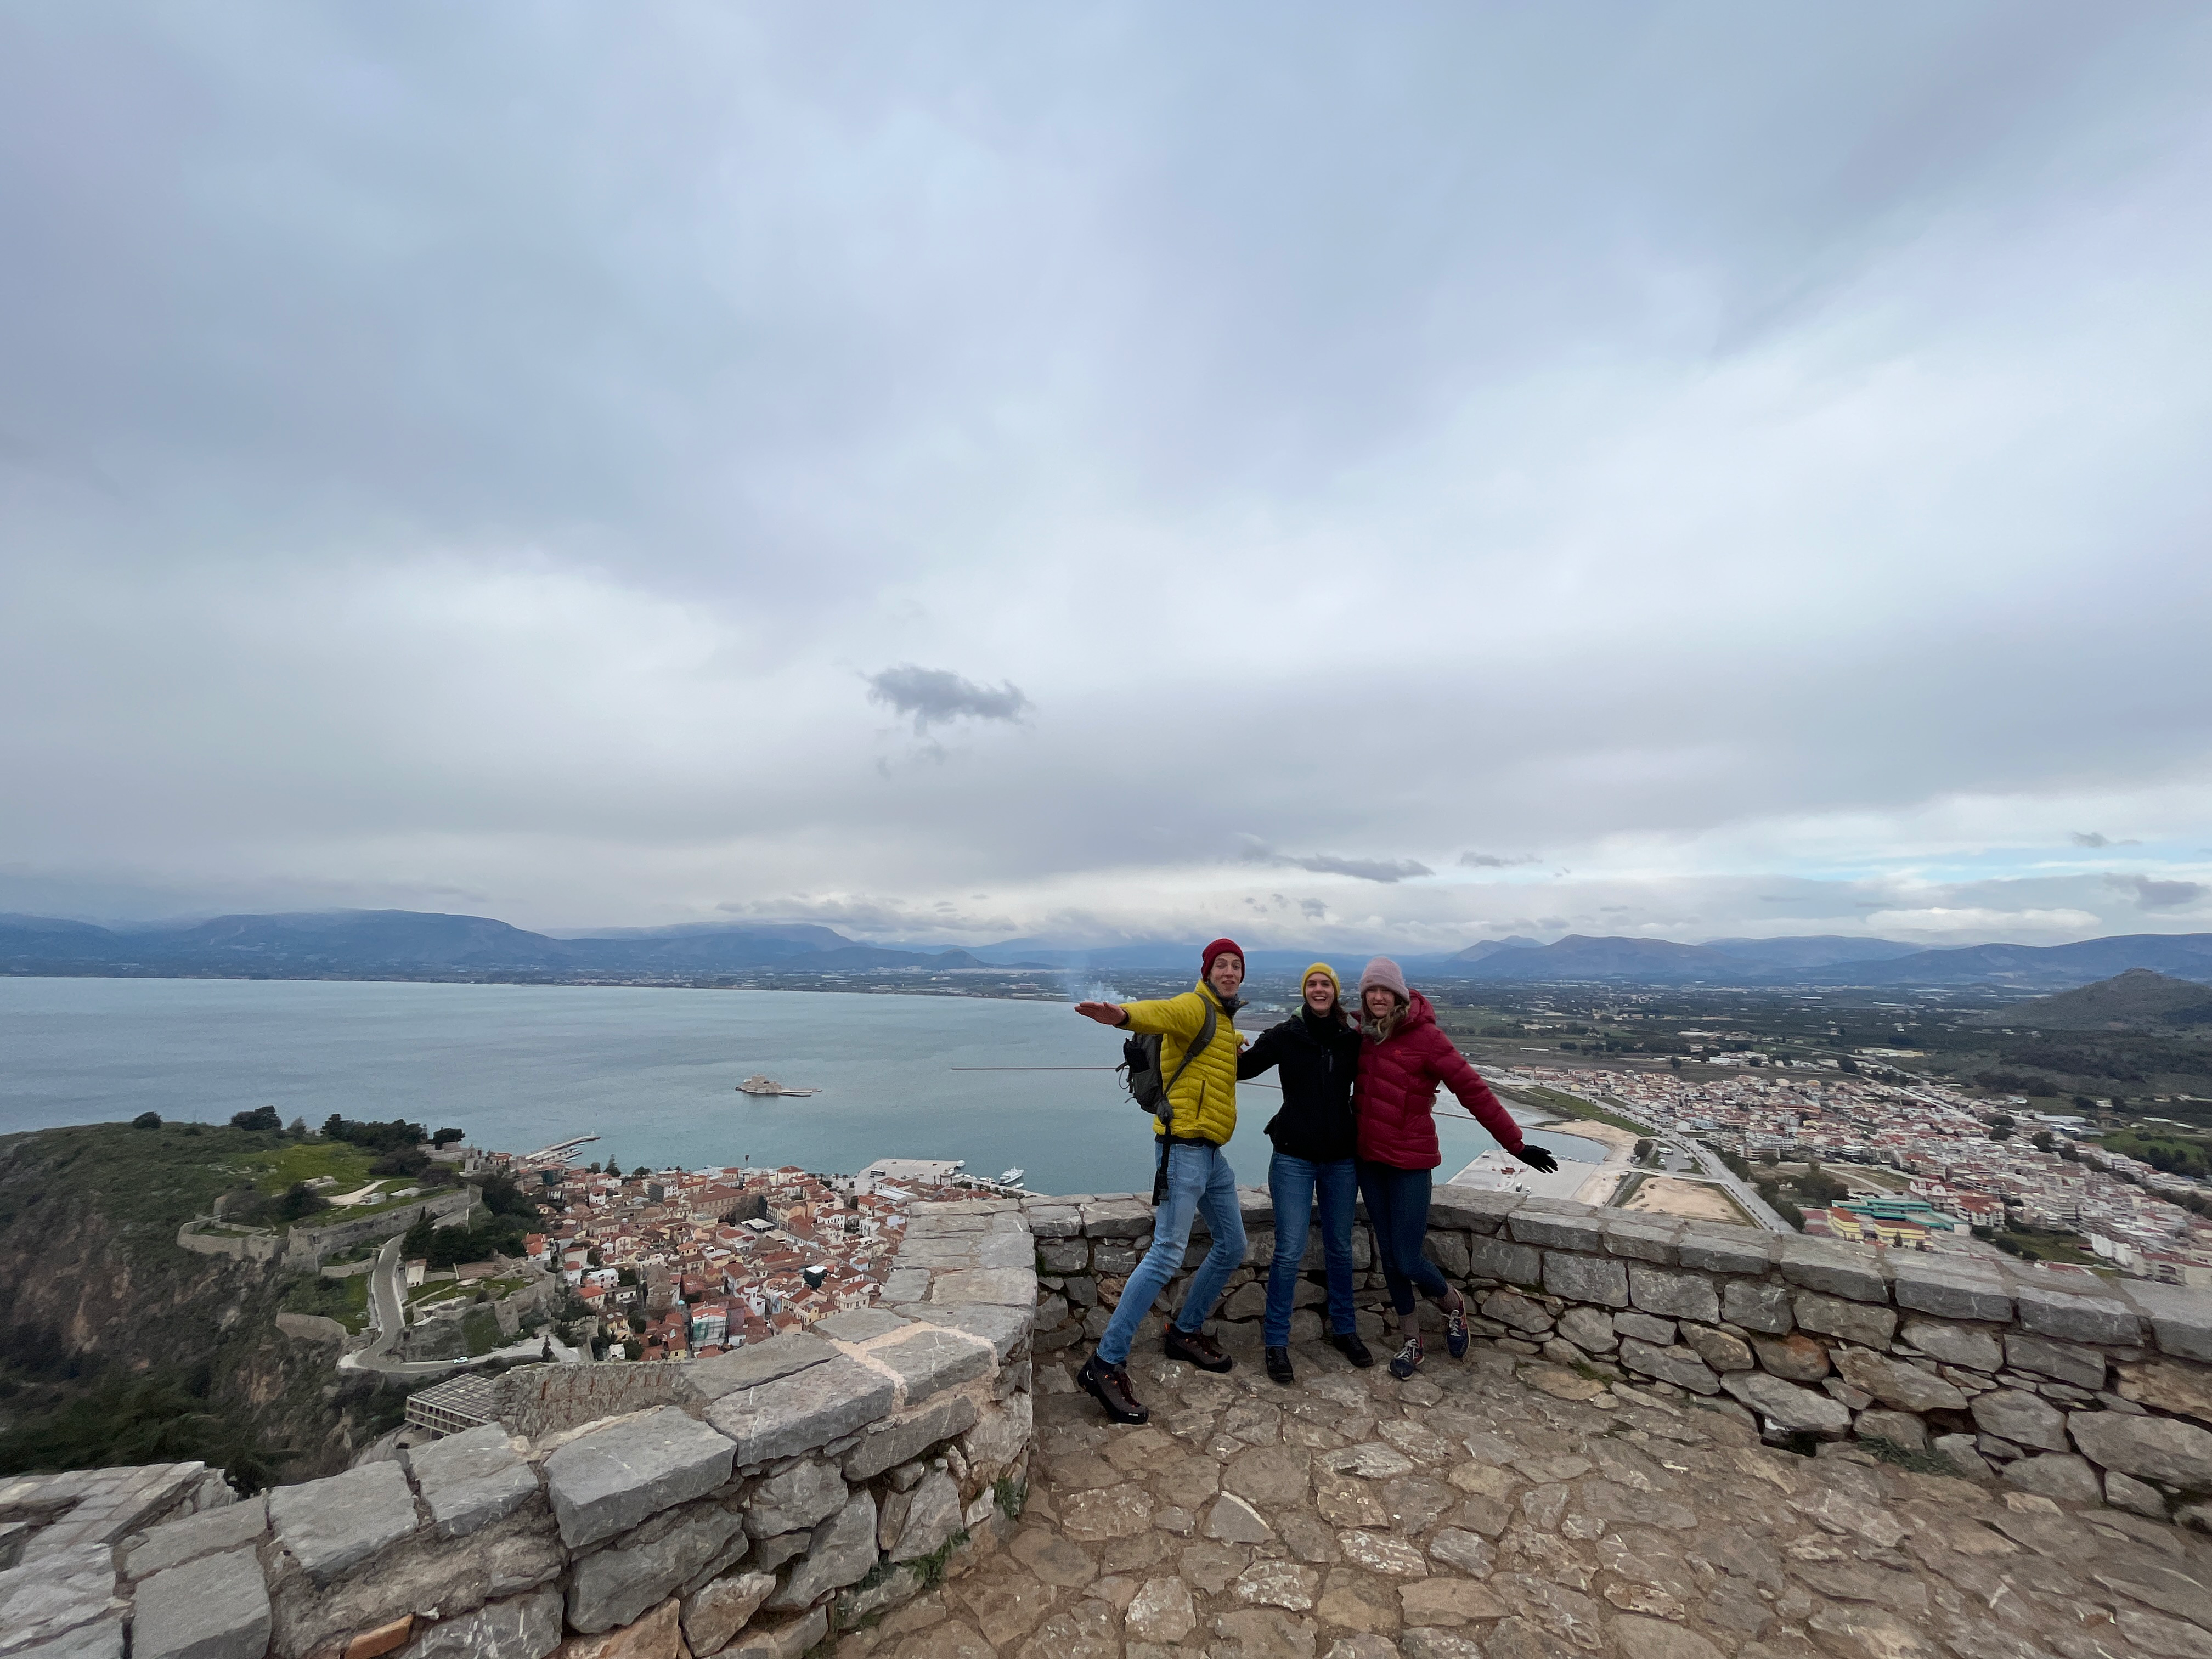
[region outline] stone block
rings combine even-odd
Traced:
[[[843,1466],[848,1480],[864,1481],[895,1465],[909,1461],[930,1447],[963,1431],[976,1422],[979,1413],[975,1401],[964,1393],[941,1396],[920,1407],[869,1425],[860,1443],[847,1455]]]
[[[406,1652],[406,1659],[545,1659],[562,1641],[563,1598],[558,1590],[548,1589],[489,1604],[469,1613],[437,1621],[421,1632]]]
[[[846,1482],[835,1466],[819,1458],[804,1460],[762,1481],[746,1496],[745,1528],[750,1536],[758,1539],[812,1528],[841,1508],[848,1495]]]
[[[125,1621],[118,1613],[88,1625],[80,1626],[31,1647],[13,1650],[25,1659],[125,1659]]]
[[[2014,1370],[2026,1371],[2094,1391],[2104,1389],[2107,1361],[2100,1351],[2012,1331],[2004,1339],[2005,1362]]]
[[[1839,1437],[1850,1425],[1850,1413],[1842,1403],[1828,1396],[1761,1371],[1732,1372],[1719,1381],[1725,1392],[1784,1429],[1794,1431],[1810,1431],[1828,1437]]]
[[[1507,1217],[1506,1230],[1516,1242],[1559,1250],[1600,1253],[1603,1251],[1603,1229],[1600,1212],[1588,1206],[1533,1198],[1525,1200]]]
[[[1618,1357],[1622,1366],[1642,1376],[1651,1376],[1700,1395],[1718,1394],[1722,1382],[1692,1350],[1678,1346],[1663,1348],[1636,1338],[1624,1336]]]
[[[764,1606],[773,1611],[802,1611],[834,1590],[859,1582],[877,1563],[877,1513],[872,1495],[864,1491],[856,1492],[840,1512],[817,1529],[807,1553],[793,1568],[785,1585],[770,1595]],[[912,1536],[916,1519],[910,1507],[908,1526],[908,1537]],[[916,1488],[917,1504],[922,1488]]]
[[[2108,1471],[2104,1477],[2103,1487],[2104,1501],[2112,1507],[2161,1521],[2167,1519],[2166,1504],[2163,1495],[2153,1486],[2118,1471]]]
[[[491,1424],[439,1439],[404,1454],[409,1468],[441,1537],[465,1536],[512,1512],[539,1492],[536,1471],[520,1457],[502,1426]]]
[[[761,1344],[749,1344],[714,1358],[696,1361],[681,1368],[681,1382],[689,1393],[702,1403],[708,1403],[732,1392],[780,1380],[838,1357],[838,1351],[828,1341],[806,1331],[781,1334]]]
[[[1901,1334],[1905,1342],[1942,1363],[1967,1370],[1994,1373],[2003,1363],[1998,1334],[1926,1319],[1909,1318],[1905,1322]]]
[[[1033,1307],[1036,1297],[1036,1279],[1033,1270],[1025,1267],[986,1267],[942,1272],[933,1278],[927,1299],[932,1307],[947,1304],[982,1304],[1023,1308]]]
[[[1801,1291],[1793,1301],[1796,1325],[1804,1329],[1836,1336],[1867,1347],[1887,1349],[1894,1336],[1898,1316],[1888,1308],[1808,1291]]]
[[[2124,1288],[2124,1296],[2150,1323],[2156,1343],[2161,1352],[2182,1358],[2212,1363],[2212,1297],[2203,1291],[2146,1282],[2129,1281]]]
[[[2179,1419],[2104,1411],[2074,1413],[2066,1422],[2075,1445],[2100,1467],[2142,1480],[2191,1490],[2212,1486],[2212,1432]]]
[[[2069,1448],[2065,1415],[2034,1395],[2016,1389],[1997,1389],[1974,1397],[1969,1408],[1980,1431],[2025,1447],[2063,1452]]]
[[[2006,1323],[2013,1317],[2012,1297],[2001,1278],[1945,1263],[1924,1263],[1905,1256],[1893,1262],[1892,1298],[1899,1307],[1948,1319],[1961,1319]]]
[[[132,1623],[132,1649],[136,1659],[261,1659],[270,1640],[272,1620],[270,1596],[253,1549],[245,1548],[198,1559],[153,1574],[137,1589]]]
[[[749,1467],[813,1449],[879,1419],[890,1411],[896,1393],[893,1380],[883,1372],[842,1355],[828,1362],[777,1380],[726,1395],[708,1407],[708,1423],[733,1443],[737,1462]]]
[[[894,1563],[918,1559],[933,1553],[962,1529],[962,1507],[958,1486],[945,1471],[932,1469],[908,1496],[906,1520],[896,1547],[889,1553]]]
[[[1933,1373],[1861,1347],[1845,1346],[1836,1350],[1831,1357],[1837,1370],[1845,1382],[1895,1410],[1917,1413],[1936,1410],[1964,1410],[1968,1404],[1966,1395]]]
[[[1683,1325],[1679,1339],[1717,1373],[1753,1369],[1757,1363],[1753,1350],[1745,1340],[1728,1332],[1698,1325]]]
[[[2023,1457],[2005,1466],[2000,1479],[2018,1489],[2062,1502],[2082,1505],[2098,1505],[2103,1502],[2102,1485],[2096,1471],[2081,1455],[2063,1452]]]
[[[1872,1249],[1799,1237],[1783,1239],[1778,1263],[1784,1282],[1811,1291],[1856,1302],[1887,1304],[1887,1286],[1878,1254]]]
[[[1924,1421],[1911,1413],[1883,1409],[1870,1409],[1862,1412],[1854,1422],[1854,1431],[1858,1438],[1884,1441],[1909,1450],[1925,1451],[1928,1448],[1928,1437]]]
[[[869,1359],[898,1374],[905,1404],[916,1405],[939,1393],[990,1374],[996,1367],[997,1357],[990,1342],[960,1330],[932,1325],[914,1327],[905,1338],[869,1349]]]
[[[1433,1188],[1430,1212],[1432,1224],[1484,1235],[1494,1235],[1522,1200],[1523,1194],[1487,1191],[1443,1183]]]
[[[1425,1237],[1423,1255],[1440,1269],[1449,1279],[1460,1280],[1468,1277],[1472,1261],[1468,1237],[1462,1233],[1432,1230]]]
[[[85,1542],[51,1552],[0,1573],[0,1642],[10,1654],[29,1649],[34,1642],[58,1642],[69,1632],[94,1626],[122,1610],[110,1547],[103,1542]]]
[[[1470,1248],[1470,1275],[1493,1279],[1511,1284],[1534,1286],[1541,1281],[1543,1253],[1534,1246],[1515,1243],[1503,1237],[1476,1237]]]
[[[2021,1285],[2015,1292],[2020,1324],[2032,1334],[2075,1342],[2134,1346],[2142,1340],[2142,1321],[2131,1307],[2111,1297],[2073,1294],[2033,1285]]]
[[[1663,1266],[1673,1266],[1679,1259],[1678,1242],[1683,1231],[1682,1223],[1607,1216],[1601,1223],[1605,1249],[1608,1254]]]
[[[1560,1336],[1588,1353],[1609,1353],[1618,1346],[1618,1336],[1613,1328],[1612,1316],[1594,1308],[1576,1307],[1564,1310],[1556,1326]]]
[[[1720,1318],[1720,1294],[1712,1279],[1697,1273],[1668,1271],[1662,1267],[1632,1265],[1628,1269],[1632,1305],[1644,1312],[1711,1324]]]
[[[1034,1205],[1028,1207],[1025,1212],[1032,1235],[1036,1239],[1060,1241],[1081,1237],[1083,1222],[1080,1207],[1066,1205]]]
[[[323,1584],[415,1530],[418,1514],[405,1477],[397,1462],[381,1462],[361,1466],[323,1480],[275,1488],[269,1496],[269,1517],[278,1542],[317,1584]]]
[[[1647,1344],[1667,1348],[1675,1342],[1677,1328],[1674,1322],[1638,1312],[1623,1312],[1613,1316],[1611,1321],[1613,1329],[1617,1335],[1636,1338]]]
[[[1009,1467],[1018,1462],[1029,1444],[1033,1427],[1033,1400],[1030,1393],[1024,1391],[1008,1395],[1004,1401],[985,1410],[974,1425],[964,1433],[960,1443],[971,1468]]]
[[[924,1268],[896,1267],[886,1275],[883,1294],[884,1303],[899,1305],[921,1302],[927,1296],[930,1280],[929,1272]]]
[[[1626,1264],[1620,1260],[1597,1255],[1578,1255],[1565,1249],[1549,1249],[1544,1252],[1543,1290],[1569,1301],[1620,1308],[1629,1305],[1628,1273]]]
[[[1039,1243],[1036,1253],[1037,1266],[1045,1272],[1060,1274],[1087,1272],[1091,1261],[1091,1246],[1078,1237],[1052,1239]]]
[[[2145,1407],[2194,1419],[2201,1423],[2212,1424],[2212,1373],[2197,1364],[2161,1358],[2119,1364],[2115,1389],[2118,1398],[2139,1409]]]
[[[684,1652],[679,1626],[679,1603],[673,1597],[631,1626],[596,1635],[573,1638],[560,1650],[561,1659],[681,1659]]]
[[[750,1571],[716,1578],[682,1600],[681,1624],[688,1648],[697,1656],[716,1655],[746,1623],[775,1587],[773,1574]]]
[[[814,1323],[807,1334],[846,1343],[862,1344],[913,1327],[915,1322],[884,1307],[872,1305],[842,1310]]]
[[[712,1492],[729,1479],[737,1449],[731,1437],[695,1420],[676,1407],[662,1407],[580,1437],[556,1449],[545,1461],[544,1474],[562,1541],[572,1550],[628,1530],[660,1511]],[[744,1401],[781,1390],[793,1390],[836,1367],[865,1368],[837,1357],[775,1382],[726,1396],[711,1409],[742,1417]],[[802,1440],[782,1450],[753,1453],[749,1462],[794,1453],[822,1442]],[[875,1379],[886,1401],[892,1389],[888,1379]]]
[[[720,1659],[799,1659],[828,1635],[829,1608],[819,1607],[785,1619],[761,1621],[745,1628],[723,1653]]]
[[[711,1501],[663,1512],[613,1544],[579,1559],[570,1572],[566,1618],[576,1630],[592,1634],[629,1624],[691,1580],[738,1564],[745,1550],[743,1513],[736,1508]]]
[[[1680,1265],[1686,1269],[1733,1275],[1762,1275],[1770,1268],[1775,1247],[1774,1236],[1747,1227],[1692,1224],[1685,1226],[1677,1238],[1676,1249]]]
[[[1006,1306],[977,1304],[948,1307],[932,1305],[927,1310],[929,1322],[951,1330],[963,1331],[989,1342],[1000,1364],[1008,1363],[1030,1339],[1036,1313],[1031,1304]]]
[[[1813,1338],[1799,1332],[1780,1338],[1752,1335],[1748,1344],[1755,1352],[1761,1366],[1768,1372],[1788,1380],[1801,1382],[1816,1382],[1828,1376],[1830,1364],[1827,1349]]]
[[[124,1575],[131,1580],[258,1540],[267,1531],[267,1502],[265,1495],[257,1494],[245,1500],[158,1525],[125,1540],[120,1550]]]
[[[1132,1195],[1103,1200],[1082,1206],[1084,1236],[1096,1239],[1128,1241],[1149,1235],[1153,1229],[1153,1211],[1148,1201]]]
[[[1778,1334],[1792,1330],[1795,1322],[1792,1294],[1788,1285],[1763,1280],[1735,1279],[1724,1284],[1723,1297],[1723,1316],[1729,1322],[1754,1331]]]

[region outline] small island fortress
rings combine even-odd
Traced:
[[[737,1091],[753,1097],[810,1097],[821,1092],[819,1087],[789,1087],[760,1074],[755,1074],[747,1078],[735,1086]]]
[[[1302,1308],[1297,1386],[1278,1389],[1251,1363],[1222,1376],[1140,1359],[1152,1423],[1109,1431],[1068,1374],[1150,1239],[1151,1206],[1136,1196],[975,1199],[915,1205],[877,1302],[707,1360],[523,1367],[472,1383],[477,1420],[392,1459],[239,1500],[198,1465],[86,1471],[0,1482],[0,1655],[145,1659],[376,1659],[384,1654],[631,1659],[806,1654],[1066,1654],[1618,1655],[1628,1659],[2188,1656],[2212,1640],[2212,1296],[2030,1263],[1966,1261],[1443,1187],[1428,1248],[1479,1310],[1471,1355],[1404,1382],[1330,1365]],[[1232,1353],[1256,1359],[1261,1267],[1273,1249],[1266,1194],[1245,1191],[1250,1249],[1217,1327]]]

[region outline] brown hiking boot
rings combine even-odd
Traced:
[[[1082,1368],[1076,1381],[1098,1401],[1110,1419],[1127,1425],[1146,1423],[1150,1411],[1135,1399],[1125,1366],[1108,1364],[1094,1354]]]
[[[1233,1368],[1233,1360],[1204,1332],[1186,1333],[1170,1321],[1164,1335],[1164,1351],[1170,1358],[1185,1361],[1209,1372],[1227,1372]]]

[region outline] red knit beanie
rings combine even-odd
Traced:
[[[1244,954],[1240,945],[1232,939],[1224,937],[1216,939],[1206,945],[1202,955],[1201,979],[1210,979],[1212,970],[1218,957],[1224,954],[1235,956],[1242,965],[1244,961]]]

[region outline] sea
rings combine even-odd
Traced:
[[[882,1157],[963,1160],[969,1173],[994,1177],[1012,1170],[1034,1192],[1127,1192],[1152,1184],[1151,1119],[1127,1097],[1114,1072],[1121,1039],[1055,1001],[775,990],[228,980],[0,977],[0,1133],[158,1113],[165,1119],[215,1123],[263,1104],[318,1127],[331,1115],[462,1127],[472,1145],[520,1154],[588,1133],[573,1159],[655,1168],[795,1164],[820,1173],[852,1172]],[[1229,1157],[1246,1184],[1264,1184],[1270,1146],[1261,1132],[1279,1097],[1248,1081]],[[1444,1096],[1437,1115],[1445,1178],[1496,1141]],[[1596,1163],[1604,1150],[1584,1137],[1531,1130],[1562,1159]],[[821,1091],[809,1097],[750,1098],[735,1086],[752,1073]]]

